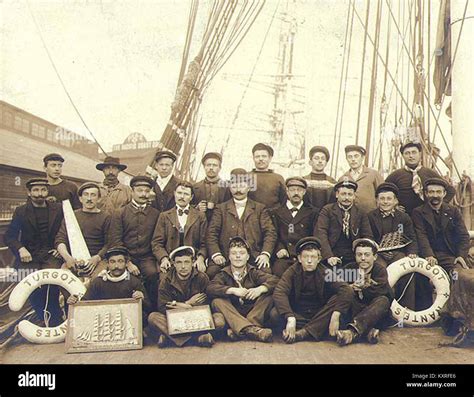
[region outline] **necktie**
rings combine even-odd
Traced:
[[[189,215],[187,214],[189,214],[189,210],[188,209],[184,210],[183,210],[179,208],[178,209],[178,214],[179,216],[183,216],[183,214]]]
[[[405,170],[412,173],[413,177],[412,184],[412,188],[416,195],[417,195],[421,198],[420,199],[424,201],[423,191],[422,186],[422,181],[418,173],[418,172],[422,167],[423,166],[419,165],[414,169],[409,168],[411,167],[405,166]]]
[[[296,207],[292,207],[290,211],[291,211],[291,214],[294,218],[297,212],[298,212],[298,208]]]
[[[343,212],[343,225],[342,230],[347,239],[348,238],[350,237],[350,210],[352,206],[348,208],[345,208],[340,205],[339,206]]]

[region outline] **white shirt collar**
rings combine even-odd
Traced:
[[[290,210],[294,207],[295,207],[293,204],[292,204],[290,200],[287,200],[286,205],[289,210]],[[297,207],[296,205],[296,208],[299,210],[300,210],[304,203],[303,204],[303,200]]]
[[[169,182],[173,175],[172,172],[171,174],[164,178],[160,178],[162,177],[159,175],[157,176],[156,181],[160,187],[166,187],[166,186]]]

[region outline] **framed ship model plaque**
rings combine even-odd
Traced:
[[[69,306],[68,325],[66,336],[66,353],[91,352],[142,349],[143,345],[142,332],[142,303],[140,299],[113,299],[107,300],[85,301]]]
[[[175,335],[194,332],[213,330],[215,327],[209,305],[203,305],[199,306],[196,306],[190,309],[172,309],[166,311],[168,329],[169,335]]]

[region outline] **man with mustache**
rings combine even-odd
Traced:
[[[193,187],[189,182],[181,181],[176,186],[174,196],[175,194],[176,207],[161,213],[156,224],[152,240],[152,249],[154,254],[158,261],[161,272],[166,272],[171,266],[171,262],[169,257],[169,253],[184,245],[193,247],[197,253],[195,260],[193,264],[198,271],[205,272],[206,268],[205,261],[207,257],[207,252],[205,239],[207,227],[207,220],[205,214],[190,205],[193,195]]]
[[[69,200],[73,209],[81,208],[81,204],[77,192],[78,189],[75,183],[62,179],[61,177],[63,169],[64,158],[59,153],[49,153],[43,159],[44,169],[48,182],[48,201],[61,203],[64,200]]]
[[[322,257],[330,267],[337,266],[344,267],[355,264],[355,260],[352,248],[352,242],[356,239],[362,237],[367,237],[372,238],[372,233],[367,216],[355,203],[356,193],[358,187],[357,183],[349,180],[345,180],[337,183],[334,187],[337,203],[328,204],[320,211],[313,233],[321,242]]]
[[[44,178],[31,178],[26,184],[28,199],[27,203],[16,208],[13,215],[12,220],[4,236],[4,241],[18,260],[14,263],[18,270],[32,271],[50,268],[60,268],[62,263],[60,256],[55,248],[54,240],[63,219],[63,213],[61,204],[48,201],[48,180]],[[45,316],[46,312],[50,312],[49,326],[56,326],[62,323],[62,313],[59,303],[59,288],[53,285],[40,287],[30,294],[29,301],[41,321]]]
[[[277,234],[277,242],[275,250],[275,254],[276,258],[272,267],[273,274],[281,277],[286,270],[295,262],[296,255],[295,246],[299,240],[312,234],[319,210],[304,205],[303,199],[307,191],[307,181],[300,177],[291,177],[285,181],[288,200],[285,204],[272,211],[272,218],[276,228]]]
[[[174,196],[175,189],[179,181],[179,179],[173,175],[174,166],[177,159],[175,154],[166,150],[161,150],[156,153],[155,158],[154,168],[158,174],[156,178],[156,182],[154,188],[155,197],[152,205],[161,212],[167,211],[175,207],[175,194]]]
[[[206,272],[211,280],[221,269],[226,266],[229,255],[228,243],[231,238],[238,236],[246,240],[250,248],[250,256],[249,263],[264,271],[271,273],[270,266],[270,259],[275,247],[277,237],[275,227],[269,214],[264,205],[249,199],[248,195],[253,179],[244,169],[234,169],[231,173],[230,190],[233,198],[217,206],[212,217],[207,234],[207,247],[211,260]]]
[[[96,165],[96,168],[104,173],[105,178],[101,185],[100,184],[101,194],[97,206],[106,213],[112,215],[114,211],[118,210],[128,204],[132,199],[132,193],[130,187],[119,182],[118,177],[119,173],[123,171],[128,167],[124,164],[121,164],[119,158],[111,157],[109,156],[105,158],[104,162]]]

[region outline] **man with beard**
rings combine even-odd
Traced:
[[[184,245],[191,246],[197,251],[197,257],[194,264],[198,271],[205,272],[206,268],[205,261],[207,257],[207,251],[205,239],[207,227],[206,215],[190,205],[193,195],[192,185],[188,182],[181,181],[177,184],[174,192],[175,196],[176,207],[164,212],[160,214],[154,232],[152,242],[152,249],[154,254],[158,261],[161,272],[166,272],[171,266],[171,262],[168,254],[179,247]]]
[[[130,254],[130,262],[134,265],[138,266],[143,282],[154,309],[156,306],[158,282],[158,267],[156,259],[153,254],[151,243],[156,224],[159,216],[159,211],[149,205],[150,194],[154,184],[153,180],[146,176],[136,176],[131,179],[130,184],[132,191],[132,201],[124,207],[114,213],[111,223],[110,230],[110,246],[123,246],[127,248]],[[133,268],[129,265],[128,269],[133,271]]]
[[[296,246],[297,260],[283,275],[275,288],[273,296],[276,312],[287,321],[283,333],[283,339],[287,344],[307,340],[319,341],[328,334],[334,338],[339,328],[341,314],[345,315],[349,309],[353,298],[353,292],[347,284],[327,277],[328,270],[320,264],[322,258],[320,241],[314,237],[305,237],[297,242]]]
[[[100,197],[100,189],[99,185],[93,182],[86,182],[80,186],[78,190],[79,198],[82,204],[82,208],[73,212],[76,218],[80,228],[91,257],[85,264],[70,255],[68,233],[64,219],[54,242],[58,251],[64,259],[66,268],[78,274],[93,278],[101,271],[105,269],[106,265],[103,259],[109,246],[109,232],[111,216],[97,208],[97,204]]]
[[[103,163],[96,164],[96,169],[102,171],[104,174],[105,178],[101,185],[99,185],[101,190],[100,194],[100,198],[98,202],[97,207],[106,213],[112,215],[114,211],[119,210],[130,202],[132,198],[131,188],[119,182],[118,177],[119,173],[125,170],[127,166],[120,163],[120,158],[110,157],[106,157]]]
[[[253,159],[255,167],[249,174],[254,180],[254,185],[248,195],[250,199],[262,204],[268,209],[272,209],[286,202],[286,190],[283,177],[279,174],[274,173],[269,167],[274,154],[273,148],[268,145],[262,143],[258,143],[252,148]]]
[[[250,248],[250,264],[254,265],[266,272],[271,273],[270,266],[270,259],[276,243],[276,231],[270,216],[263,205],[248,198],[250,187],[249,174],[243,169],[234,169],[231,174],[230,190],[233,198],[217,206],[215,210],[209,226],[206,240],[209,255],[211,260],[206,272],[211,280],[225,266],[229,256],[228,243],[231,238],[238,236],[246,240]]]
[[[358,186],[356,182],[343,180],[334,186],[337,202],[325,206],[320,213],[313,233],[321,242],[322,257],[330,267],[338,266],[345,267],[349,265],[353,265],[355,261],[352,249],[352,242],[356,239],[362,237],[367,237],[372,238],[372,234],[368,220],[367,215],[359,209],[355,203],[356,193]]]
[[[209,223],[211,219],[213,211],[216,205],[231,199],[231,195],[229,190],[225,183],[219,176],[222,164],[222,157],[219,153],[209,152],[204,155],[201,162],[204,168],[206,176],[202,181],[196,183],[193,187],[194,195],[192,203],[198,210],[205,213]]]
[[[308,183],[308,187],[305,199],[305,203],[315,208],[321,209],[327,204],[335,201],[333,194],[333,188],[337,181],[333,178],[325,173],[324,170],[330,158],[329,150],[323,146],[315,146],[309,150],[309,163],[312,169],[311,174],[304,176]]]
[[[59,153],[50,153],[43,158],[44,169],[48,180],[48,196],[47,200],[51,202],[58,202],[60,203],[64,200],[69,200],[73,209],[81,208],[81,204],[79,200],[77,192],[78,188],[74,183],[61,178],[64,159]]]
[[[339,181],[346,180],[356,182],[358,185],[357,193],[355,203],[360,209],[366,213],[376,208],[375,195],[376,188],[383,182],[383,178],[379,172],[364,165],[366,149],[360,146],[354,145],[350,145],[345,147],[346,159],[350,167],[349,171],[339,178]]]
[[[276,210],[272,211],[272,218],[277,230],[277,244],[275,250],[276,259],[273,264],[272,269],[273,273],[279,277],[294,263],[296,256],[295,246],[298,241],[303,238],[311,235],[317,218],[318,210],[313,208],[304,206],[303,196],[305,197],[307,186],[307,181],[300,177],[291,177],[285,181],[288,200],[285,205],[280,206]]]
[[[169,151],[158,151],[155,156],[155,162],[154,167],[158,174],[154,188],[155,199],[152,205],[161,212],[167,211],[175,207],[174,192],[179,181],[180,180],[173,175],[174,165],[177,159],[175,154]]]
[[[386,182],[394,183],[399,188],[399,201],[402,209],[410,215],[415,208],[424,204],[423,186],[427,179],[440,177],[434,170],[422,166],[421,161],[422,146],[421,143],[409,142],[400,147],[400,151],[403,157],[405,164],[403,168],[394,171],[386,178]],[[454,197],[455,191],[452,186],[447,186],[447,191],[443,201],[449,202]]]
[[[12,220],[4,236],[4,241],[13,253],[17,259],[16,265],[20,271],[28,270],[32,272],[36,270],[61,267],[62,261],[59,254],[54,247],[54,239],[60,227],[63,217],[61,204],[47,201],[48,193],[48,180],[43,178],[34,178],[27,181],[26,186],[28,193],[28,199],[27,203],[16,208],[13,215]],[[39,287],[30,295],[29,300],[39,319],[46,318],[45,313],[50,312],[49,326],[53,327],[62,323],[62,313],[59,303],[59,287],[52,285]]]

